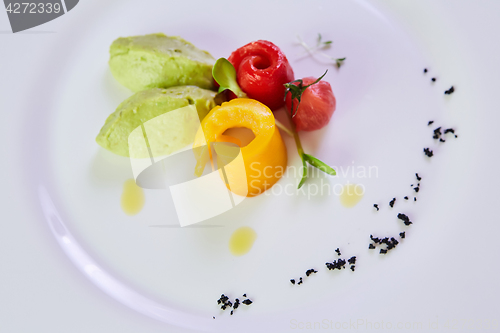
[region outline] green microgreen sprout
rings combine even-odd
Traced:
[[[234,67],[227,59],[223,58],[219,58],[215,63],[212,69],[212,74],[215,81],[219,84],[219,88],[218,93],[222,93],[223,91],[228,90],[232,91],[238,98],[244,98],[248,96],[242,91],[237,82],[236,71]]]
[[[319,51],[321,50],[325,50],[331,47],[331,46],[333,42],[331,41],[322,41],[322,36],[318,32],[318,36],[316,42],[316,46],[312,47],[311,47],[302,40],[300,36],[297,36],[298,41],[299,39],[299,44],[303,46],[307,53],[308,53],[313,56],[317,53],[318,54],[330,60],[330,61],[334,61],[338,69],[339,68],[340,68],[344,61],[345,61],[346,57],[342,58],[335,58],[328,55],[322,52]]]

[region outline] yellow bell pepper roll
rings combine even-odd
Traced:
[[[194,146],[198,162],[196,174],[200,175],[209,157],[213,161],[209,147],[214,143],[218,166],[222,160],[223,167],[219,167],[219,171],[228,188],[235,194],[246,196],[255,196],[262,193],[274,185],[284,174],[287,162],[287,154],[285,145],[275,124],[274,115],[268,107],[256,100],[244,98],[236,98],[212,109],[206,117],[201,121],[201,129],[196,135]],[[240,140],[224,134],[225,131],[232,128],[249,128],[256,137],[247,145],[242,147]],[[234,157],[234,151],[239,145],[244,168],[241,167],[241,163],[224,163],[228,155]],[[222,148],[221,142],[225,142],[229,145]]]

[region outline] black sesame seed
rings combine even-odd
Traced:
[[[433,155],[433,151],[428,148],[424,148],[423,150],[425,155],[429,157],[432,157]]]
[[[426,73],[428,72],[428,69],[426,68],[424,68],[423,72]]]
[[[376,211],[379,211],[379,207],[378,204],[374,204],[373,207],[374,207],[378,210]]]
[[[390,202],[389,204],[391,208],[394,207],[394,204],[396,200],[396,198],[393,198]]]
[[[354,264],[356,263],[356,256],[352,256],[352,257],[348,259],[348,263],[353,265]]]
[[[409,218],[406,214],[399,213],[398,216],[397,214],[398,219],[402,220],[404,223],[404,224],[408,226],[408,225],[412,224],[412,223]]]
[[[341,253],[338,247],[336,250],[335,248],[335,251],[339,257],[341,254]]]
[[[445,139],[444,141],[441,137],[439,140],[441,142],[445,142]]]
[[[350,268],[352,271],[355,271],[355,266],[353,265],[351,265]]]
[[[247,297],[246,293],[241,296],[246,297]]]
[[[386,254],[387,253],[387,249],[380,249],[380,254]]]
[[[242,301],[243,304],[248,305],[252,304],[254,302],[249,299],[244,299],[246,300]]]
[[[342,268],[346,269],[345,268],[346,261],[342,259],[339,258],[338,260],[335,260],[331,263],[325,263],[326,267],[330,270],[334,270],[336,269],[341,270]]]
[[[399,234],[402,239],[406,238],[405,237],[405,231],[401,232]]]
[[[295,279],[291,279],[290,281],[294,286],[295,284]]]
[[[370,239],[375,243],[379,243],[381,242],[379,238],[378,237],[374,238],[371,234],[370,237]]]
[[[419,187],[415,187],[414,190],[415,192],[419,192]]]
[[[432,120],[428,122],[428,126],[429,126],[435,122]]]
[[[408,196],[405,196],[404,199],[407,200],[409,199]]]
[[[414,202],[418,201],[417,200],[416,196],[415,198],[414,196]]]
[[[450,94],[454,93],[455,89],[454,86],[451,86],[449,89],[444,92],[444,94],[446,94],[450,95]]]
[[[436,80],[436,78],[434,77],[430,80],[433,82],[437,81]]]
[[[449,128],[445,130],[444,129],[444,134],[451,133],[453,133],[454,135],[455,131],[453,128]]]
[[[439,127],[434,130],[434,134],[433,138],[435,139],[437,139],[442,135],[441,128],[441,127]]]
[[[417,172],[415,175],[418,181],[420,181],[422,179],[418,174]]]
[[[372,244],[370,242],[369,247],[369,249],[375,249],[376,247]]]
[[[231,310],[230,315],[233,315],[233,311],[235,310]]]
[[[306,276],[309,276],[314,273],[317,273],[317,271],[313,269],[310,269],[306,271]]]

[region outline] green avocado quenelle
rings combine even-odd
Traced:
[[[131,132],[148,121],[171,111],[190,105],[195,105],[200,122],[215,105],[214,100],[215,92],[194,86],[181,86],[166,89],[154,88],[138,92],[120,104],[114,113],[109,116],[96,139],[98,144],[116,154],[129,157],[129,148],[128,139]],[[194,121],[182,113],[175,112],[173,117],[168,117],[168,123],[158,127],[161,132],[156,134],[165,144],[168,153],[184,147],[192,140],[184,129],[192,125]]]
[[[114,41],[110,48],[110,57],[109,64],[111,72],[118,82],[135,92],[152,88],[166,88],[175,86],[192,85],[207,89],[214,89],[214,83],[212,77],[212,68],[215,60],[208,52],[198,49],[194,45],[179,37],[171,37],[161,33],[147,35],[119,38]]]

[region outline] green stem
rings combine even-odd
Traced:
[[[275,122],[276,126],[290,136],[294,136],[293,132],[291,131],[279,121],[275,118]]]
[[[290,123],[291,129],[297,148],[300,158],[303,159],[303,155],[304,153],[299,136],[296,130],[296,127],[292,119],[291,115],[287,112],[285,112],[287,115]]]
[[[298,189],[300,189],[304,183],[307,178],[307,165],[306,161],[304,157],[304,151],[295,125],[292,119],[292,115],[285,111],[289,120],[294,139],[296,144],[297,150],[302,162],[303,167],[302,172],[302,176],[301,180],[298,185]]]

